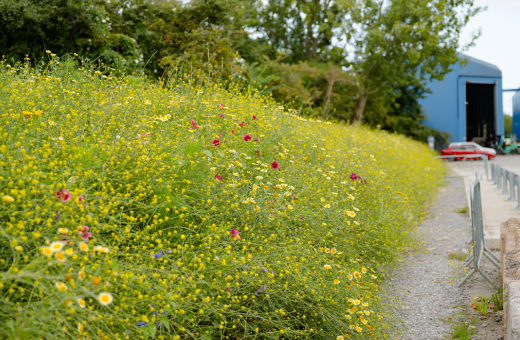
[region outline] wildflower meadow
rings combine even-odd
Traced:
[[[49,56],[42,65],[0,63],[0,324],[0,339],[334,339],[385,338],[393,326],[390,310],[382,299],[381,287],[401,253],[413,240],[409,233],[421,219],[434,189],[441,184],[445,170],[425,145],[396,134],[305,118],[253,90],[192,80],[188,74],[152,82],[137,75],[120,75],[116,70],[95,68],[77,59]]]

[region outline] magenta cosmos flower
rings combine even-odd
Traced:
[[[350,178],[352,180],[356,180],[360,178],[360,177],[355,174],[356,173],[351,173]]]
[[[257,118],[254,114],[253,116],[253,120],[257,120]]]
[[[253,139],[252,138],[249,134],[248,134],[244,136],[243,139],[243,140],[247,142]]]
[[[238,230],[232,229],[231,234],[233,239],[241,239],[239,235],[240,234]]]
[[[88,233],[89,227],[85,226],[79,226],[77,231],[80,236],[83,240],[88,241],[92,236],[92,235],[89,231]]]
[[[65,203],[71,199],[71,195],[69,191],[65,189],[63,189],[61,190],[56,192],[56,198],[59,199],[60,199],[60,201]]]
[[[220,145],[220,141],[218,139],[214,139],[212,143],[214,147],[215,146],[216,147]]]
[[[279,168],[279,163],[275,161],[274,160],[271,164],[271,168],[274,170],[278,170]]]
[[[243,122],[239,124],[239,126],[243,126],[244,124],[244,122]]]
[[[192,124],[195,129],[199,129],[199,128],[194,120],[192,118]]]
[[[218,172],[215,174],[215,178],[220,182],[221,181],[221,177]]]

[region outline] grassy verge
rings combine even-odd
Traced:
[[[444,170],[425,146],[398,135],[302,118],[252,91],[230,91],[216,85],[194,86],[183,80],[152,84],[143,78],[102,73],[76,61],[51,58],[44,67],[0,64],[0,311],[2,337],[17,339],[54,339],[75,338],[104,339],[264,339],[293,338],[312,339],[384,337],[390,319],[379,301],[380,266],[390,266],[410,242],[409,229],[420,220],[433,190],[440,184]]]

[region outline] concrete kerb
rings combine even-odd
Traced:
[[[507,340],[520,340],[520,248],[520,223],[518,219],[511,217],[508,221],[501,224],[501,277],[503,285],[503,313],[504,332]]]

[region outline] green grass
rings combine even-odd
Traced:
[[[464,214],[468,212],[468,207],[466,206],[458,208],[454,211],[461,214]]]

